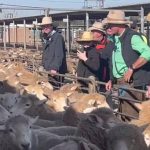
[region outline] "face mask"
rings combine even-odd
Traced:
[[[87,51],[91,49],[91,46],[87,45],[89,46],[84,46],[84,51]]]

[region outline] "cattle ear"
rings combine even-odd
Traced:
[[[31,124],[34,124],[39,118],[39,116],[34,117],[36,118],[31,118]]]
[[[46,102],[49,100],[47,99],[43,100],[38,101],[38,106],[40,106],[46,104]]]
[[[63,107],[65,111],[69,108],[69,106],[65,106]]]
[[[150,124],[150,123],[148,123],[139,127],[140,132],[143,133],[145,130]]]
[[[28,97],[28,98],[34,102],[34,104],[37,104],[39,106],[45,104],[48,100],[49,99],[39,100],[37,97],[37,96],[31,94],[26,96]]]
[[[97,104],[96,100],[94,99],[90,99],[88,102],[89,105],[92,106],[96,106]]]
[[[86,143],[82,141],[81,140],[80,145],[81,150],[90,150],[90,149],[87,143]]]
[[[24,95],[28,93],[26,91],[23,87],[22,89],[20,89],[19,93],[20,95]]]
[[[105,134],[108,135],[109,135],[109,131],[112,129],[106,129],[105,127],[104,131],[105,129]]]
[[[36,95],[30,94],[25,95],[27,96],[27,98],[33,101],[39,101],[39,100]]]
[[[103,120],[101,118],[94,114],[90,114],[88,117],[88,119],[92,122],[100,123],[103,124]]]
[[[66,103],[69,107],[71,104],[71,103],[68,97],[67,96]]]
[[[70,96],[74,93],[72,92],[68,92],[67,95],[68,98]]]
[[[78,87],[78,85],[74,85],[73,88],[72,86],[70,90],[73,91],[77,89]]]
[[[5,131],[6,129],[5,125],[0,125],[0,131]]]

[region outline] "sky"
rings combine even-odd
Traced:
[[[6,6],[2,5],[1,4],[18,5],[26,6],[39,7],[57,8],[75,9],[79,9],[83,7],[84,5],[84,0],[0,0],[0,7],[5,7],[6,9]],[[4,18],[11,17],[7,14],[12,13],[14,17],[31,16],[37,15],[44,14],[44,11],[34,10],[30,11],[31,10],[23,10],[19,11],[13,10],[4,9],[0,15],[0,18]],[[104,7],[115,6],[121,5],[125,5],[139,3],[143,3],[150,2],[150,0],[104,0]],[[95,6],[96,4],[96,2],[92,2],[93,1],[89,2],[89,6]]]

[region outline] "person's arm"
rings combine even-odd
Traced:
[[[144,65],[149,61],[150,61],[150,48],[142,39],[139,35],[133,35],[133,37],[131,39],[131,45],[134,51],[135,50],[138,54],[139,52],[139,58],[132,64],[130,65],[132,66],[128,66],[129,68],[125,74],[124,73],[124,77],[125,81],[130,82],[131,77],[133,74],[134,70],[138,69]]]
[[[89,57],[88,57],[86,61],[84,61],[85,65],[89,68],[94,71],[98,71],[100,67],[100,60],[99,55],[96,51],[95,49],[95,52],[91,53]]]
[[[85,52],[80,52],[78,49],[77,53],[77,57],[78,56],[80,60],[84,61],[84,64],[90,69],[94,71],[97,71],[98,70],[100,66],[100,62],[99,55],[96,51],[95,49],[95,52],[90,53],[88,57],[86,56],[86,52],[84,51]]]
[[[150,62],[150,48],[141,38],[141,37],[137,35],[133,35],[132,40],[131,38],[131,42],[132,48],[140,54],[139,58],[132,64],[133,69],[137,69],[141,67],[147,63],[149,60]]]

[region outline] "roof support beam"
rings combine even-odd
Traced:
[[[89,26],[89,14],[90,13],[86,12],[86,30],[88,30]]]
[[[68,55],[70,52],[70,46],[71,48],[70,43],[70,24],[69,15],[67,13],[67,20],[66,18],[67,22],[67,47]]]
[[[141,32],[144,33],[144,9],[141,5],[141,14],[140,12],[141,18]]]
[[[13,37],[14,41],[13,39],[14,43],[14,49],[16,46],[16,30],[15,25],[15,21],[13,19]]]
[[[23,23],[24,21],[24,49],[26,49],[26,20],[24,19]]]
[[[6,50],[6,24],[4,20],[3,24],[3,28],[4,28],[3,34],[4,46],[4,50]]]
[[[9,45],[10,43],[10,39],[11,35],[10,30],[10,23],[8,26],[7,35],[8,39],[7,37],[8,41]]]

